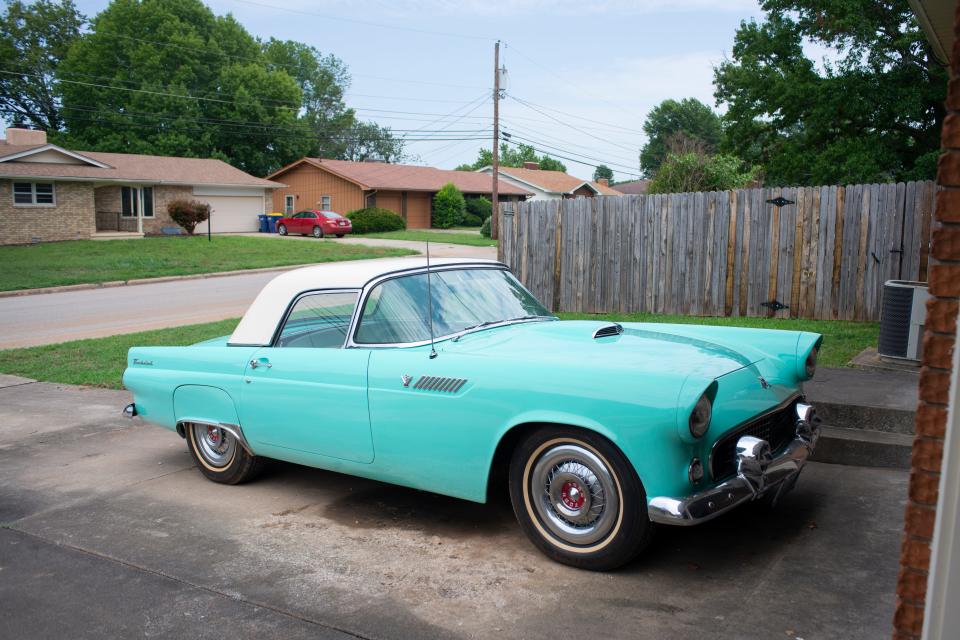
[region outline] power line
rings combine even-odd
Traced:
[[[631,152],[633,151],[633,149],[607,139],[592,134],[576,126],[563,121],[529,104],[513,95],[509,95],[513,100],[563,125],[595,139]]]
[[[390,25],[369,21],[342,17],[297,9],[289,7],[273,5],[252,0],[232,0],[235,2],[298,14],[318,17],[330,20],[355,24],[396,31],[403,31],[448,38],[490,41],[495,41],[496,38],[474,34],[435,31],[424,29],[394,25]]]
[[[609,128],[616,129],[644,136],[647,135],[642,130],[634,129],[621,126],[580,116],[535,103],[525,100],[526,103],[530,105],[539,107],[546,110],[587,122],[604,125]],[[517,99],[514,95],[510,97]]]
[[[581,165],[594,168],[598,168],[600,165],[558,154],[549,152],[532,144],[530,146],[536,151],[550,155],[552,157],[570,161]],[[620,173],[631,177],[642,178],[638,173],[633,173],[625,171],[617,171]],[[519,146],[519,144],[506,139],[506,142],[515,146]]]
[[[603,164],[613,167],[620,167],[625,170],[630,171],[637,170],[633,167],[612,162],[608,160],[604,160],[579,153],[563,148],[553,146],[546,143],[521,136],[513,133],[507,141],[511,141],[514,138],[521,140],[532,145],[534,144],[551,149]]]
[[[570,146],[598,155],[628,164],[634,161],[635,157],[627,157],[614,154],[609,154],[605,150],[585,145],[580,142],[560,138],[525,126],[519,127],[512,122],[508,122],[504,124],[508,132],[520,132],[518,134],[545,140],[563,145]]]

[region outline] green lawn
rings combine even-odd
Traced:
[[[239,319],[230,319],[222,321],[101,338],[67,342],[53,345],[6,350],[0,350],[0,372],[27,377],[44,381],[121,389],[121,380],[129,348],[135,346],[170,346],[187,345],[232,333]]]
[[[45,346],[6,350],[0,350],[0,372],[53,382],[113,388],[121,388],[121,379],[128,349],[133,346],[165,345],[169,346],[186,345],[231,333],[239,319],[230,320],[102,338],[77,341]],[[600,319],[626,321],[691,323],[810,331],[824,334],[825,338],[820,358],[820,366],[841,367],[865,347],[875,345],[878,333],[878,324],[834,321],[780,320],[753,318],[699,318],[637,314],[597,316],[586,314],[560,313],[563,319]]]
[[[497,241],[487,238],[475,233],[452,233],[423,230],[405,230],[403,231],[372,233],[363,235],[357,234],[352,236],[359,239],[366,238],[378,238],[424,242],[429,242],[493,247],[497,246]]]
[[[415,254],[411,250],[339,244],[335,242],[278,242],[274,239],[236,236],[214,236],[211,243],[204,237],[169,237],[100,241],[85,240],[0,247],[0,291],[178,275],[373,258]]]
[[[557,313],[563,319],[597,319],[626,322],[655,322],[730,326],[816,332],[824,335],[824,342],[819,357],[819,366],[832,367],[844,367],[856,355],[867,347],[876,346],[879,332],[879,324],[867,322],[833,321],[731,317],[700,317],[661,315],[645,313],[596,315],[575,313]]]

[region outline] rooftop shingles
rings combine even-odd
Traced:
[[[567,194],[574,191],[586,182],[598,191],[602,195],[623,195],[619,191],[601,184],[584,180],[560,171],[536,169],[529,169],[509,167],[500,167],[500,172],[523,181],[537,186],[548,192]]]

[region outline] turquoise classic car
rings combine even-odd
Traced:
[[[820,427],[814,409],[803,400],[802,383],[813,375],[821,339],[818,334],[705,326],[556,320],[499,262],[470,260],[400,259],[308,267],[281,274],[263,289],[231,335],[185,347],[137,347],[130,350],[123,382],[135,398],[124,412],[175,431],[184,439],[200,471],[211,480],[232,485],[252,479],[266,459],[278,459],[485,503],[496,486],[507,486],[519,524],[537,547],[559,562],[590,569],[609,569],[629,561],[644,549],[658,525],[689,525],[709,520],[740,504],[763,497],[773,501],[792,486],[817,442]]]

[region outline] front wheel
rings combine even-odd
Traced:
[[[287,228],[284,224],[280,224],[277,228],[278,235],[285,236],[287,235]]]
[[[324,234],[322,229],[318,226],[314,226],[312,232],[313,237],[318,238],[322,238]]]
[[[509,473],[509,489],[514,512],[525,533],[541,551],[558,562],[589,570],[609,570],[623,565],[638,555],[651,542],[654,526],[647,516],[645,491],[632,466],[618,449],[603,437],[583,430],[565,427],[544,427],[533,432],[514,450]]]
[[[195,423],[185,424],[188,448],[195,463],[203,475],[212,481],[225,484],[239,484],[253,479],[261,469],[265,459],[249,454],[232,434],[217,426]]]

